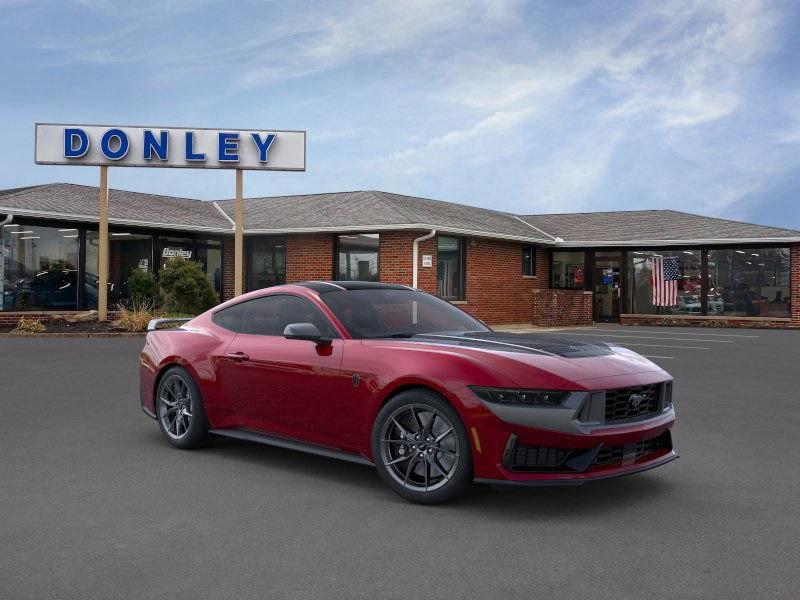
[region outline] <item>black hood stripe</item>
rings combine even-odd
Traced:
[[[461,341],[469,341],[478,342],[481,344],[490,344],[502,346],[518,351],[531,352],[552,356],[556,356],[557,354],[537,348],[503,341],[483,339],[464,336],[454,336],[439,334],[427,334],[423,337],[428,338],[447,339]]]
[[[418,334],[402,340],[407,342],[436,343],[450,346],[489,350],[525,353],[568,358],[581,358],[614,355],[615,351],[609,343],[601,341],[587,341],[544,334],[521,334],[486,331],[472,331],[470,332],[449,332]]]

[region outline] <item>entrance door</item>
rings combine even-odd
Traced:
[[[594,257],[594,320],[598,322],[618,322],[620,311],[621,285],[621,265],[622,259],[620,251],[596,251]]]

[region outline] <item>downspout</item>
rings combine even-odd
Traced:
[[[418,288],[419,252],[419,243],[431,239],[436,235],[437,231],[436,229],[432,229],[429,233],[413,240],[412,261],[413,259],[412,278],[412,287],[416,289]]]
[[[13,214],[8,213],[6,216],[1,222],[0,220],[0,226],[7,225],[5,224],[10,224],[13,220]]]

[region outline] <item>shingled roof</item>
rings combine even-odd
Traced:
[[[343,232],[365,232],[387,230],[437,230],[443,233],[515,240],[552,245],[577,246],[721,243],[776,242],[800,242],[800,231],[771,227],[668,210],[655,210],[532,215],[518,216],[505,212],[447,202],[378,191],[355,191],[319,194],[245,199],[245,232],[250,233]],[[110,189],[109,219],[111,224],[221,233],[229,233],[233,230],[234,201],[229,199],[215,202]],[[98,187],[57,183],[0,190],[0,212],[10,212],[16,215],[88,222],[97,222]]]
[[[765,226],[718,218],[709,217],[671,210],[640,210],[628,211],[530,215],[520,216],[523,220],[573,245],[636,245],[653,242],[665,244],[712,242],[738,242],[745,243],[749,240],[789,239],[800,240],[800,231]]]
[[[447,202],[378,191],[354,191],[348,192],[246,199],[245,230],[252,232],[276,233],[289,230],[304,231],[350,231],[400,229],[437,229],[444,232],[530,241],[550,242],[552,238],[509,213]],[[232,219],[234,215],[234,200],[224,200],[217,203]]]
[[[109,222],[114,224],[144,226],[168,229],[184,229],[200,231],[230,231],[231,224],[212,203],[199,200],[111,189],[109,193]],[[98,222],[98,187],[62,183],[55,183],[0,191],[0,212],[11,212],[16,215],[91,222]]]

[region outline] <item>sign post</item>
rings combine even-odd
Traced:
[[[235,170],[236,184],[234,238],[234,287],[236,296],[244,291],[244,231],[243,170],[290,171],[306,171],[306,135],[305,131],[249,130],[127,126],[81,125],[37,123],[35,127],[35,164],[100,166],[98,286],[98,320],[107,320],[108,307],[109,245],[109,205],[108,166],[133,167],[207,168]]]
[[[99,199],[99,219],[98,226],[99,230],[98,269],[98,321],[107,321],[107,313],[109,258],[109,237],[108,216],[109,202],[108,179],[108,166],[100,166]]]
[[[235,170],[236,175],[235,218],[235,238],[234,243],[235,247],[234,292],[236,296],[243,294],[243,275],[244,253],[243,249],[244,241],[243,237],[244,221],[243,190],[243,172],[240,168]]]

